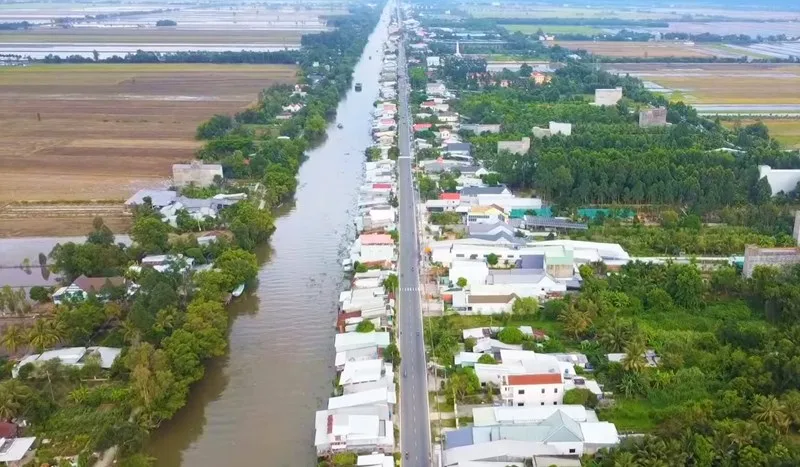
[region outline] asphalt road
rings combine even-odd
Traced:
[[[431,442],[427,392],[426,366],[419,285],[419,266],[420,262],[415,193],[411,169],[412,165],[409,130],[408,79],[404,43],[401,39],[398,49],[398,112],[399,116],[398,139],[399,155],[398,166],[399,236],[399,314],[398,318],[401,359],[400,403],[401,428],[400,433],[404,467],[429,467],[431,463]],[[398,0],[398,18],[400,13]]]

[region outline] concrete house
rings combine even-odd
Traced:
[[[548,128],[542,128],[535,125],[532,129],[533,136],[540,139],[544,137],[547,137],[555,135],[559,135],[570,136],[572,131],[572,123],[565,123],[550,121]]]
[[[433,83],[427,83],[425,90],[427,96],[432,97],[445,97],[449,95],[447,88],[445,84],[441,82],[437,82]]]
[[[467,225],[470,225],[474,223],[495,224],[506,221],[507,216],[503,209],[496,205],[492,205],[484,206],[479,205],[471,207],[467,214]]]
[[[538,374],[508,375],[504,377],[500,389],[501,398],[506,405],[514,406],[547,405],[558,405],[563,403],[564,386],[561,374],[557,373],[543,373]]]
[[[387,262],[393,260],[395,256],[395,252],[394,241],[389,234],[364,234],[357,239],[353,246],[354,255],[353,260],[362,263],[370,263]]]
[[[530,137],[524,137],[519,141],[497,141],[497,152],[506,151],[516,155],[524,155],[529,151],[530,147]]]
[[[611,106],[616,105],[623,96],[623,91],[622,87],[615,87],[617,88],[605,89],[595,89],[595,98],[594,105],[607,106]]]
[[[800,181],[800,169],[773,169],[767,165],[758,165],[759,179],[766,178],[771,188],[773,196],[781,192],[788,193],[794,190]]]
[[[430,57],[426,57],[426,61],[427,67],[432,68],[438,67],[441,66],[441,62],[440,57],[436,56],[428,56]],[[426,47],[425,43],[422,45]]]
[[[501,129],[501,124],[462,124],[460,129],[474,132],[476,135],[480,135],[484,133],[491,133],[495,134],[500,133]]]
[[[655,108],[653,109],[641,110],[639,113],[639,127],[642,128],[666,126],[667,124],[667,108]]]
[[[222,165],[218,164],[204,164],[198,161],[194,161],[189,164],[173,164],[172,168],[174,185],[178,187],[184,187],[192,184],[200,187],[205,186],[213,185],[215,177],[223,177]]]

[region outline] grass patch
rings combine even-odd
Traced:
[[[639,433],[652,431],[656,427],[655,416],[657,410],[646,401],[642,400],[626,399],[616,400],[614,406],[610,408],[598,410],[598,417],[600,420],[613,422],[619,431],[630,431]]]
[[[458,423],[460,427],[471,425],[475,422],[474,421],[473,417],[458,417]]]
[[[512,32],[520,32],[524,34],[535,34],[540,29],[548,34],[573,34],[592,35],[602,33],[602,29],[591,26],[575,25],[547,25],[525,24],[508,24],[503,26],[504,28]]]
[[[800,114],[797,119],[770,119],[766,118],[762,119],[752,119],[726,120],[721,123],[728,128],[733,128],[737,122],[742,126],[745,126],[760,121],[764,123],[769,128],[770,136],[772,137],[788,148],[796,149],[800,148]]]

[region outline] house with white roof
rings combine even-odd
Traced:
[[[358,456],[356,464],[357,467],[394,467],[395,465],[393,456],[388,454],[371,454],[369,455],[362,455]]]
[[[335,361],[335,367],[337,371],[342,371],[348,362],[352,362],[376,359],[380,357],[380,353],[378,345],[367,345],[367,346],[346,350],[336,352]]]
[[[102,369],[110,369],[114,362],[121,352],[121,348],[104,347],[94,346],[92,347],[73,347],[50,350],[44,352],[40,354],[30,354],[21,359],[12,369],[12,377],[16,378],[19,373],[19,369],[28,364],[38,365],[51,360],[59,360],[63,365],[79,367],[83,366],[92,359],[96,359]]]
[[[373,359],[351,362],[346,362],[342,371],[339,377],[338,384],[343,388],[343,394],[349,394],[386,387],[393,387],[393,367],[391,363],[385,362],[381,359]]]
[[[23,437],[19,438],[0,438],[0,462],[7,466],[16,467],[28,462],[31,459],[27,459],[23,464],[18,464],[18,462],[26,458],[36,439],[36,437]]]
[[[335,348],[336,352],[348,351],[376,346],[380,348],[386,348],[390,342],[390,336],[388,332],[371,332],[367,333],[352,332],[336,334],[335,339]]]
[[[389,415],[383,415],[370,407],[353,409],[331,410],[321,410],[316,412],[315,421],[315,434],[314,443],[319,456],[347,451],[359,453],[392,452],[394,448],[394,437],[393,422]]]
[[[489,273],[489,269],[487,263],[482,258],[479,260],[473,260],[469,259],[461,260],[456,260],[452,262],[448,272],[448,278],[452,284],[456,284],[461,277],[465,278],[468,285],[473,284],[484,284]]]

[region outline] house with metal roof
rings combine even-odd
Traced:
[[[81,367],[92,359],[96,359],[102,369],[109,369],[121,352],[121,348],[103,347],[95,346],[93,347],[73,347],[50,350],[44,352],[40,354],[34,354],[28,355],[21,359],[12,369],[12,375],[15,379],[19,373],[19,369],[28,364],[32,364],[37,365],[52,360],[59,360],[63,365]]]
[[[16,466],[24,464],[32,459],[27,459],[22,463],[18,463],[21,461],[27,456],[33,445],[37,437],[6,438],[0,438],[0,463],[9,466]]]
[[[460,191],[462,202],[469,204],[479,204],[479,200],[478,195],[501,195],[505,197],[509,197],[513,196],[510,190],[505,185],[499,184],[501,185],[489,186],[471,186],[463,187]]]
[[[474,426],[444,433],[444,466],[458,466],[468,462],[483,461],[524,462],[539,456],[565,456],[577,458],[584,454],[592,454],[602,448],[616,446],[620,440],[615,425],[609,422],[581,421],[580,413],[577,420],[572,417],[574,411],[558,409],[544,419],[518,424],[509,424],[499,423],[495,425]]]
[[[377,358],[368,360],[346,362],[342,371],[339,376],[338,383],[343,389],[343,394],[351,394],[375,389],[393,387],[394,383],[393,364]]]
[[[394,448],[394,437],[393,422],[390,415],[374,407],[368,406],[334,410],[321,410],[316,412],[315,419],[315,432],[314,443],[319,456],[338,452],[347,451],[366,454],[371,454],[375,452],[391,452]]]
[[[510,244],[524,245],[526,242],[524,238],[520,238],[515,235],[516,229],[505,221],[493,223],[473,223],[469,224],[467,229],[469,237],[479,239]]]
[[[380,348],[384,348],[388,346],[390,342],[390,337],[388,332],[375,332],[365,333],[351,332],[347,333],[336,334],[335,339],[335,348],[336,352],[346,351],[376,346]]]

